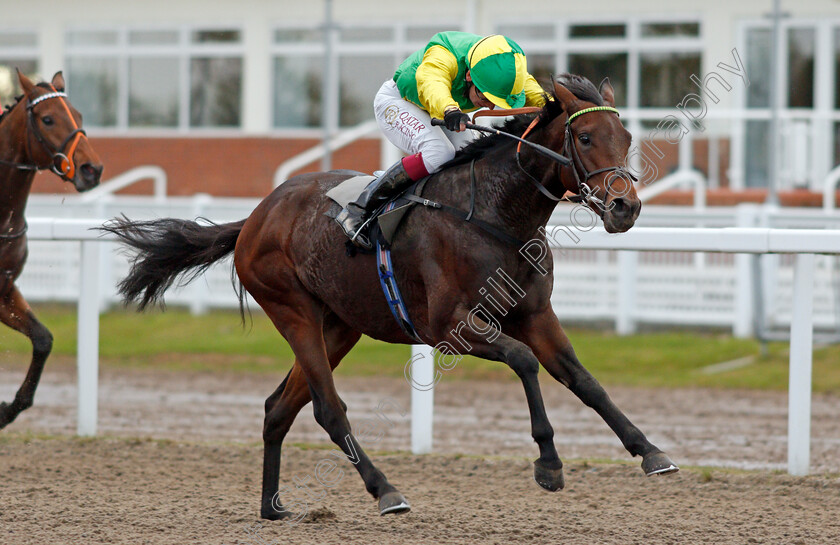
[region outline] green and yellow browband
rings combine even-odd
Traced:
[[[569,125],[574,118],[583,114],[596,111],[607,111],[612,112],[620,116],[619,112],[616,108],[607,106],[595,106],[597,107],[592,107],[581,110],[571,115],[568,119],[566,124]]]

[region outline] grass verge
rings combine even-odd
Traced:
[[[624,337],[598,330],[569,329],[568,334],[581,361],[602,383],[655,387],[686,387],[695,386],[721,388],[786,389],[788,379],[788,344],[769,343],[767,356],[761,356],[759,344],[756,340],[737,339],[725,334],[686,332],[648,333]],[[103,366],[212,372],[227,371],[279,374],[291,367],[294,357],[288,345],[262,313],[256,312],[243,328],[235,311],[214,311],[202,316],[192,316],[185,310],[173,308],[165,312],[155,311],[141,314],[128,310],[108,311],[100,319],[100,358]],[[401,377],[410,354],[410,347],[383,343],[364,337],[336,370],[339,375]],[[76,312],[74,306],[51,305],[35,308],[38,317],[55,335],[54,354],[72,357],[76,352]],[[814,351],[814,391],[840,393],[840,346],[828,346]],[[503,364],[465,356],[453,370],[443,372],[445,380],[483,379],[516,380],[514,374]],[[26,338],[7,328],[0,328],[0,368],[22,368],[28,363],[31,348]],[[713,374],[702,372],[706,366],[754,355],[754,362],[743,367]]]

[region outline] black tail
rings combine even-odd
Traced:
[[[103,225],[100,229],[120,237],[122,242],[136,251],[129,274],[118,284],[118,289],[125,302],[138,302],[141,311],[151,304],[161,302],[164,292],[180,277],[179,285],[186,285],[217,261],[232,253],[245,221],[222,224],[209,223],[205,225],[194,221],[169,218],[147,221],[131,221],[123,215]]]

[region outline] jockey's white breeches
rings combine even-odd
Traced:
[[[428,173],[434,173],[445,163],[453,158],[457,150],[463,147],[475,139],[478,134],[469,129],[459,133],[448,130],[440,126],[432,126],[430,114],[418,106],[402,98],[394,80],[387,80],[378,91],[374,100],[374,113],[380,128],[388,140],[394,145],[408,155],[421,153],[423,162]]]

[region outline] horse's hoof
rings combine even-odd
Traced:
[[[539,460],[534,462],[534,480],[543,488],[553,492],[564,488],[565,483],[564,480],[562,462],[559,468],[553,469],[547,467],[541,464]]]
[[[10,416],[12,412],[10,405],[5,402],[0,402],[0,429],[2,429],[14,420],[14,417]]]
[[[658,475],[663,475],[677,472],[679,469],[664,452],[656,452],[646,455],[644,458],[641,465],[643,470],[647,476]]]
[[[274,521],[289,518],[295,515],[281,506],[278,510],[274,504],[269,504],[271,505],[261,507],[260,518]]]
[[[410,506],[402,494],[395,490],[396,491],[389,492],[382,496],[379,500],[380,515],[393,514],[400,514],[410,512]]]

